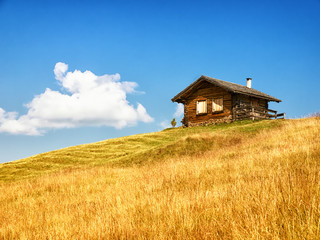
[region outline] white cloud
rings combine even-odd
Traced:
[[[184,114],[184,105],[180,103],[178,103],[176,109],[175,114],[174,112],[174,117],[179,118],[183,116]]]
[[[26,105],[28,113],[19,117],[17,112],[6,112],[0,107],[0,132],[6,132],[12,134],[41,135],[50,129],[71,128],[85,126],[110,126],[119,129],[128,126],[135,125],[138,121],[147,122],[152,122],[153,118],[149,116],[145,108],[139,102],[136,108],[126,100],[127,93],[135,92],[138,83],[133,82],[120,82],[120,74],[97,76],[89,71],[82,72],[78,70],[71,72],[67,72],[69,65],[59,62],[55,66],[54,71],[55,77],[61,85],[64,93],[47,88],[42,94],[35,96],[31,102]]]
[[[159,125],[160,125],[162,129],[161,130],[163,129],[170,128],[172,127],[168,120],[166,120],[162,121]]]
[[[68,70],[68,65],[64,63],[60,62],[59,62],[55,65],[54,72],[56,79],[62,81],[64,77],[65,72]]]

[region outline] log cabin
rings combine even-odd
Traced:
[[[230,122],[238,120],[251,119],[251,120],[277,118],[281,117],[286,118],[284,113],[279,114],[275,111],[267,108],[270,101],[281,102],[281,100],[259,91],[251,88],[251,78],[247,78],[247,85],[245,86],[217,79],[203,75],[171,99],[174,102],[180,103],[184,104],[184,118],[181,120],[184,127],[213,124],[224,122]]]

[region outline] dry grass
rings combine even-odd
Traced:
[[[153,163],[171,157],[178,157],[184,155],[191,155],[196,154],[200,151],[206,151],[211,149],[213,144],[221,145],[228,141],[233,132],[252,135],[263,129],[273,128],[282,125],[278,121],[264,121],[260,122],[244,121],[230,124],[223,124],[206,127],[184,128],[169,129],[159,132],[129,136],[125,137],[107,140],[91,144],[86,144],[67,148],[40,154],[24,159],[4,164],[0,164],[0,182],[16,181],[23,179],[27,179],[64,169],[98,166],[104,165],[122,167],[145,164],[149,162]],[[226,141],[215,141],[217,137]]]
[[[186,142],[195,142],[198,147],[209,141],[211,147],[202,152],[197,148],[180,156],[169,158],[167,152],[165,161],[146,162],[142,165],[129,165],[125,167],[112,165],[85,167],[78,169],[66,169],[44,176],[13,182],[1,183],[0,188],[0,239],[319,239],[320,233],[320,118],[309,118],[297,120],[282,121],[280,128],[263,128],[258,131],[250,131],[265,123],[255,123],[244,128],[238,125],[236,130],[221,129],[213,134],[203,131],[196,135],[182,137],[175,142],[187,147],[191,147]],[[169,153],[182,150],[171,145]],[[160,154],[158,148],[154,156]]]

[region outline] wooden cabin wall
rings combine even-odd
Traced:
[[[232,98],[230,93],[223,89],[206,82],[205,82],[200,85],[196,91],[195,91],[185,99],[185,115],[184,121],[185,125],[196,125],[200,123],[203,123],[211,121],[212,122],[219,119],[223,119],[232,120]],[[218,113],[212,112],[212,98],[219,98],[223,96],[223,111]],[[197,102],[203,100],[207,100],[207,113],[198,115],[196,113],[196,106]]]
[[[234,95],[233,96],[233,120],[258,119],[267,119],[269,118],[268,111],[268,101],[266,100],[248,96],[244,95],[236,94]]]
[[[252,97],[245,95],[238,94],[234,94],[233,97],[233,107],[238,106],[257,106],[266,109],[268,109],[268,101],[266,100],[253,97]]]

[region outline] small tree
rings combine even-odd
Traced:
[[[175,127],[177,123],[174,117],[171,122],[172,127],[174,128]]]

